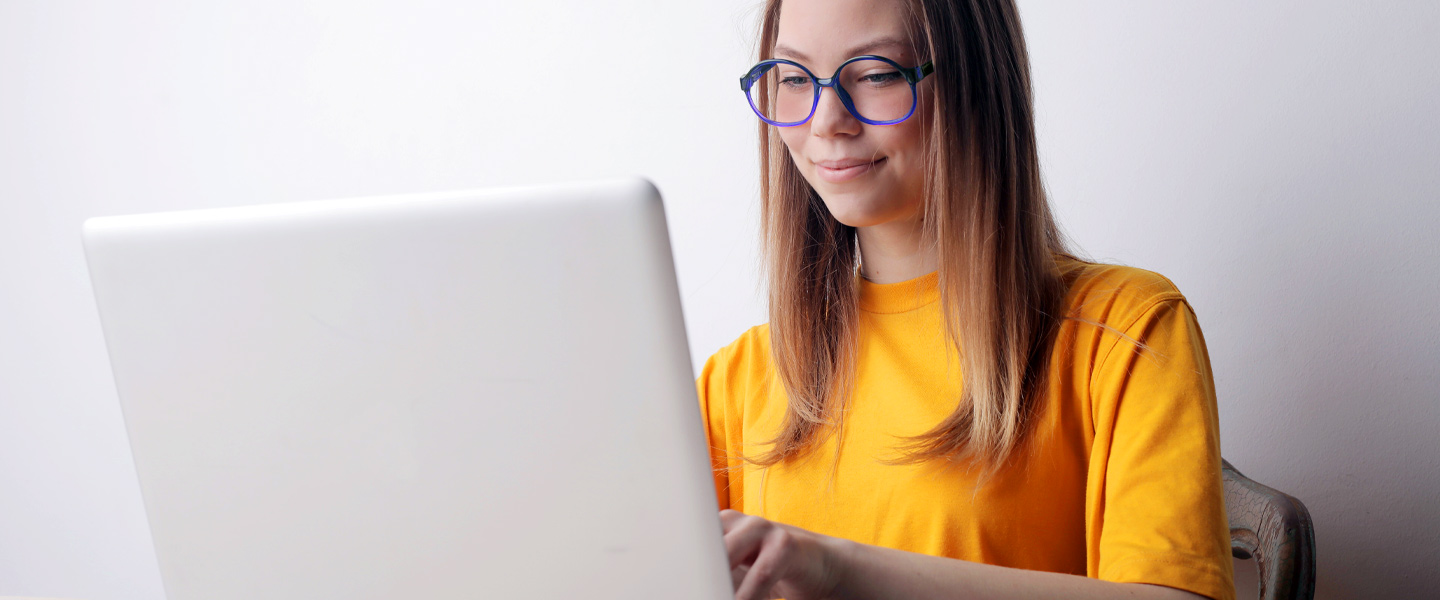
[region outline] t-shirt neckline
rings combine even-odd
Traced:
[[[885,314],[908,312],[935,302],[939,298],[938,270],[909,280],[886,284],[875,283],[856,275],[859,286],[859,306],[862,311]]]

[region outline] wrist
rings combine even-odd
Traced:
[[[828,587],[829,592],[825,597],[829,600],[850,600],[851,596],[848,591],[853,589],[851,582],[857,563],[856,557],[862,550],[862,544],[843,538],[831,536],[827,536],[822,539],[822,543],[826,549],[826,562],[825,567],[830,583]]]

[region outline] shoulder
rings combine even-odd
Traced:
[[[1065,259],[1060,262],[1062,276],[1069,285],[1065,303],[1065,318],[1100,324],[1123,330],[1133,325],[1145,315],[1164,305],[1188,306],[1188,302],[1173,281],[1157,272],[1130,266]]]
[[[718,350],[707,359],[702,374],[702,378],[714,380],[719,379],[734,383],[756,381],[763,378],[770,369],[770,340],[768,324],[762,324],[751,327],[730,343]]]
[[[757,325],[747,330],[732,342],[721,348],[707,359],[696,381],[698,395],[703,413],[712,429],[711,436],[724,435],[716,432],[723,430],[739,431],[742,426],[741,415],[754,408],[769,388],[768,381],[772,373],[768,325]]]

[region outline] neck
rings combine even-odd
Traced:
[[[938,259],[933,248],[923,248],[921,242],[923,232],[918,216],[912,220],[894,221],[872,226],[862,227],[857,230],[861,262],[861,276],[872,282],[882,284],[905,281],[931,273],[937,269]]]

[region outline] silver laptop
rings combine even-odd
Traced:
[[[90,219],[83,228],[87,259],[168,600],[590,599],[685,598],[724,600],[733,598],[660,195],[642,178],[591,183],[268,205]]]

